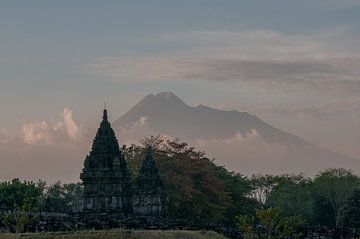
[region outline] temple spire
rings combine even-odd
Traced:
[[[93,141],[92,148],[84,163],[84,167],[79,179],[83,180],[84,190],[83,198],[84,202],[84,207],[83,212],[84,220],[90,221],[104,219],[103,215],[108,212],[111,212],[111,215],[107,215],[108,218],[119,220],[125,216],[132,213],[132,184],[131,175],[126,163],[125,157],[120,149],[115,133],[108,119],[107,110],[104,106],[103,113],[103,119],[98,129],[95,137]]]
[[[108,120],[107,110],[105,106],[103,112],[103,120],[106,121]]]
[[[147,146],[145,150],[146,150],[145,158],[139,172],[138,178],[136,179],[136,183],[133,198],[134,196],[133,209],[135,214],[143,215],[148,216],[162,216],[167,215],[167,195],[165,191],[165,187],[159,174],[154,160],[151,146]]]
[[[140,174],[144,176],[157,176],[158,172],[155,162],[153,158],[152,151],[153,151],[151,146],[147,146],[146,149],[145,159],[144,160],[142,165],[140,169]]]
[[[149,145],[148,144],[146,151],[146,155],[145,160],[152,161],[153,161],[152,152],[152,147]]]

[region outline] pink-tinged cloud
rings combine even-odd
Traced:
[[[50,144],[69,141],[79,142],[83,139],[84,135],[84,131],[75,121],[73,116],[73,112],[69,109],[65,108],[61,114],[61,120],[52,123],[44,120],[36,122],[32,122],[24,123],[22,126],[23,141],[27,144],[35,144],[39,143],[44,144]]]
[[[8,142],[9,140],[9,136],[8,132],[6,128],[0,128],[0,144],[3,144]]]

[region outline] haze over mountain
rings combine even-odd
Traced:
[[[329,166],[348,166],[358,170],[358,161],[320,149],[326,149],[360,160],[360,47],[360,0],[317,0],[311,1],[265,0],[239,1],[183,0],[179,1],[162,1],[158,5],[151,1],[112,1],[110,5],[97,1],[72,1],[71,6],[65,1],[3,1],[0,10],[0,50],[1,114],[0,125],[0,180],[9,180],[16,177],[29,180],[77,182],[101,118],[102,102],[106,101],[110,105],[109,118],[113,122],[149,93],[167,89],[186,99],[186,104],[171,94],[150,95],[140,104],[119,120],[117,136],[121,144],[138,143],[143,136],[161,133],[173,137],[178,137],[201,150],[205,150],[209,157],[216,157],[216,161],[232,169],[247,173],[303,171],[312,173]],[[203,106],[193,107],[198,103],[213,107],[219,106],[240,111],[221,111]],[[282,131],[289,132],[301,138],[295,137]]]
[[[301,138],[271,126],[257,117],[246,112],[241,112],[234,110],[228,111],[215,109],[202,105],[194,107],[188,105],[171,92],[162,92],[157,95],[149,94],[139,102],[125,114],[113,123],[121,142],[126,143],[137,142],[140,137],[159,134],[171,137],[178,137],[199,149],[207,152],[208,157],[215,157],[217,163],[223,165],[232,170],[247,174],[258,173],[282,173],[303,172],[308,175],[313,175],[320,170],[331,167],[343,167],[352,169],[360,173],[360,160],[353,159],[327,150],[321,149]]]

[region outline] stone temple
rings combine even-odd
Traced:
[[[152,156],[151,147],[148,147],[147,150],[145,160],[144,160],[137,179],[134,186],[133,205],[133,210],[134,214],[138,215],[151,216],[166,216],[167,212],[167,197],[166,193],[164,189],[164,185],[158,173],[158,171]]]
[[[146,156],[137,179],[133,180],[123,153],[120,149],[118,142],[107,116],[107,110],[104,108],[103,118],[93,143],[91,151],[86,157],[80,178],[83,182],[84,189],[83,204],[81,212],[81,216],[85,222],[89,224],[101,221],[107,224],[112,223],[116,224],[128,218],[132,218],[137,216],[158,217],[165,217],[167,214],[167,197],[163,183],[160,177],[154,160],[153,160],[151,147],[147,149]]]

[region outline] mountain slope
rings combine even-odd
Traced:
[[[217,110],[203,105],[195,107],[189,106],[171,92],[163,92],[156,95],[149,94],[125,114],[112,124],[119,133],[120,140],[122,136],[129,137],[126,132],[132,130],[138,134],[131,136],[140,138],[150,133],[161,134],[180,138],[207,152],[210,157],[215,157],[217,161],[230,169],[247,173],[255,173],[259,172],[268,173],[301,172],[312,175],[319,170],[331,167],[344,167],[353,168],[357,172],[360,168],[360,161],[343,156],[336,153],[321,149],[296,136],[275,128],[255,116],[245,112]],[[133,130],[134,127],[140,127],[139,130]]]

